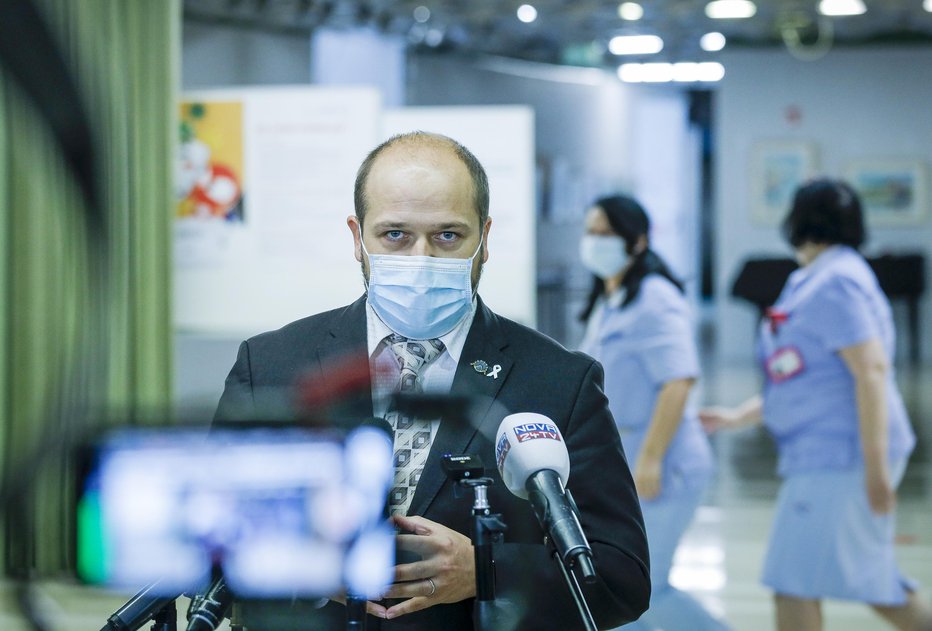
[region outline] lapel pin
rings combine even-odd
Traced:
[[[502,368],[501,365],[496,364],[492,368],[492,370],[486,373],[486,377],[491,377],[497,380],[498,375]]]
[[[489,368],[488,363],[481,359],[475,361],[470,364],[474,369],[478,373],[482,374],[486,374]]]

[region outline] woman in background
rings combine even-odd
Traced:
[[[866,237],[861,206],[855,191],[844,182],[819,178],[799,188],[783,227],[784,236],[794,249],[800,268],[790,276],[779,298],[760,328],[759,357],[766,375],[763,394],[736,407],[703,410],[702,421],[710,431],[763,422],[777,441],[779,474],[783,478],[763,572],[763,582],[775,592],[777,626],[780,631],[817,631],[822,629],[821,599],[836,598],[866,602],[898,629],[932,631],[932,611],[916,595],[914,585],[900,574],[894,556],[896,490],[915,440],[893,373],[894,333],[890,307],[872,271],[858,250]]]
[[[588,322],[581,350],[601,362],[605,371],[605,389],[637,487],[649,542],[652,583],[651,607],[637,622],[626,625],[625,629],[679,631],[727,630],[688,594],[674,588],[668,581],[676,547],[696,510],[713,470],[710,446],[694,411],[687,404],[691,389],[700,373],[693,333],[693,321],[680,284],[663,260],[649,247],[649,219],[640,205],[631,197],[615,196],[598,199],[587,212],[580,249],[581,259],[594,276],[592,290],[581,319]]]

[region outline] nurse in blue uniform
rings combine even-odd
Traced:
[[[894,335],[891,308],[872,271],[857,249],[866,240],[862,209],[855,191],[844,182],[819,178],[804,185],[797,192],[783,227],[785,236],[794,249],[800,268],[790,276],[779,298],[762,323],[757,352],[766,377],[763,393],[734,408],[715,408],[701,411],[702,421],[710,431],[762,421],[778,443],[778,473],[783,479],[763,571],[763,583],[775,592],[777,625],[779,631],[816,631],[822,628],[821,600],[829,598],[866,602],[897,629],[932,630],[932,611],[916,594],[915,585],[899,572],[894,556],[896,490],[915,440],[893,373]]]
[[[582,262],[594,275],[592,292],[582,318],[588,324],[580,350],[600,361],[605,370],[605,389],[635,480],[644,517],[650,551],[652,590],[650,607],[640,620],[623,628],[635,630],[700,631],[728,629],[687,594],[671,586],[668,579],[676,546],[692,519],[713,470],[711,449],[693,408],[688,404],[689,394],[700,373],[693,333],[693,322],[681,285],[661,258],[649,248],[649,219],[640,205],[630,197],[614,196],[597,200],[586,216],[586,232],[579,247]]]

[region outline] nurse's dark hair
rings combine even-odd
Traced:
[[[791,208],[782,225],[783,237],[795,248],[809,242],[819,244],[841,244],[858,248],[867,240],[867,235],[861,202],[855,190],[848,184],[841,180],[825,178],[817,178],[804,183],[796,191]]]
[[[369,175],[376,160],[387,149],[397,146],[401,148],[406,147],[411,150],[423,147],[445,148],[451,151],[459,158],[466,168],[472,181],[474,206],[480,220],[480,228],[485,225],[489,215],[489,187],[487,175],[483,167],[473,153],[460,143],[444,135],[420,131],[414,131],[393,136],[379,145],[368,154],[357,171],[354,189],[354,199],[355,215],[362,226],[368,206],[368,199],[366,193],[366,186]]]
[[[643,208],[635,199],[624,195],[613,195],[597,199],[593,204],[603,210],[614,233],[624,240],[626,249],[629,253],[641,236],[649,237],[650,220]],[[630,267],[622,280],[622,286],[627,292],[621,305],[623,309],[637,298],[644,278],[651,274],[657,274],[667,279],[682,292],[684,291],[681,281],[676,278],[664,260],[650,248],[648,242],[648,247],[634,257]],[[595,275],[585,307],[578,318],[582,321],[587,321],[591,314],[599,297],[605,293],[605,282]]]

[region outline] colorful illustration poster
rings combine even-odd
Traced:
[[[180,105],[180,142],[176,168],[177,217],[207,219],[235,222],[244,222],[244,181],[243,104],[238,101],[186,101]]]
[[[275,328],[300,317],[351,302],[364,290],[345,217],[353,213],[353,188],[357,167],[378,140],[381,101],[377,89],[362,87],[275,86],[206,90],[184,94],[180,107],[180,138],[176,203],[174,207],[175,322],[179,330],[244,335]]]

